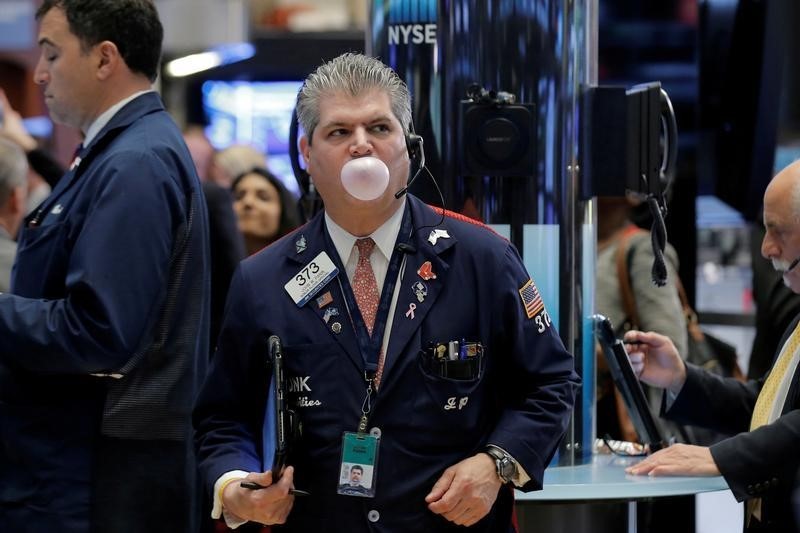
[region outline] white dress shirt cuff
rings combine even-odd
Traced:
[[[214,496],[211,517],[215,519],[224,518],[226,525],[233,529],[235,529],[248,522],[224,510],[222,500],[222,492],[227,484],[236,480],[243,479],[248,475],[248,472],[237,470],[227,472],[219,477],[214,486]]]

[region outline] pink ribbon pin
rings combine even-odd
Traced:
[[[414,312],[416,308],[416,304],[412,302],[412,303],[409,304],[409,308],[405,315],[407,317],[413,320],[415,316]]]

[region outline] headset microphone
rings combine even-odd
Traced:
[[[417,250],[415,246],[409,243],[398,243],[395,248],[398,251],[404,254],[413,254],[417,252]]]
[[[413,183],[419,175],[422,169],[419,169],[412,178],[412,179],[408,181],[407,185],[394,194],[395,198],[399,199],[402,195],[406,194],[409,188]]]
[[[395,198],[399,199],[402,195],[406,194],[410,187],[420,174],[425,167],[424,141],[422,137],[415,134],[411,133],[407,135],[406,142],[410,158],[413,160],[418,159],[417,171],[404,187],[394,194]]]
[[[786,270],[785,269],[784,273],[787,273],[794,269],[799,263],[800,265],[800,257],[798,257],[790,263]]]

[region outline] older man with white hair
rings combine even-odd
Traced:
[[[724,476],[737,501],[746,501],[746,532],[790,533],[798,530],[792,511],[791,494],[800,463],[800,378],[800,315],[785,332],[770,370],[763,378],[743,383],[732,378],[722,378],[685,362],[668,338],[652,332],[630,331],[625,336],[625,341],[633,345],[630,356],[635,371],[643,382],[666,389],[665,415],[682,423],[698,425],[737,435],[708,447],[678,444],[659,451],[627,470],[632,474],[667,475]],[[761,249],[763,256],[772,261],[774,268],[782,273],[784,283],[794,292],[800,294],[800,204],[800,160],[786,167],[773,178],[764,194],[764,223],[766,230]]]

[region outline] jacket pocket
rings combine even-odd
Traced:
[[[419,352],[417,366],[423,386],[414,403],[414,418],[419,424],[421,433],[430,435],[435,442],[471,442],[477,437],[476,431],[480,431],[487,413],[485,379],[486,353],[476,364],[465,361],[450,361],[456,365],[445,371],[435,365],[431,365],[427,354]]]
[[[65,222],[42,226],[21,228],[19,235],[17,253],[17,258],[12,279],[12,291],[16,294],[27,297],[42,298],[58,298],[63,297],[64,285],[71,247],[68,247],[69,224]]]

